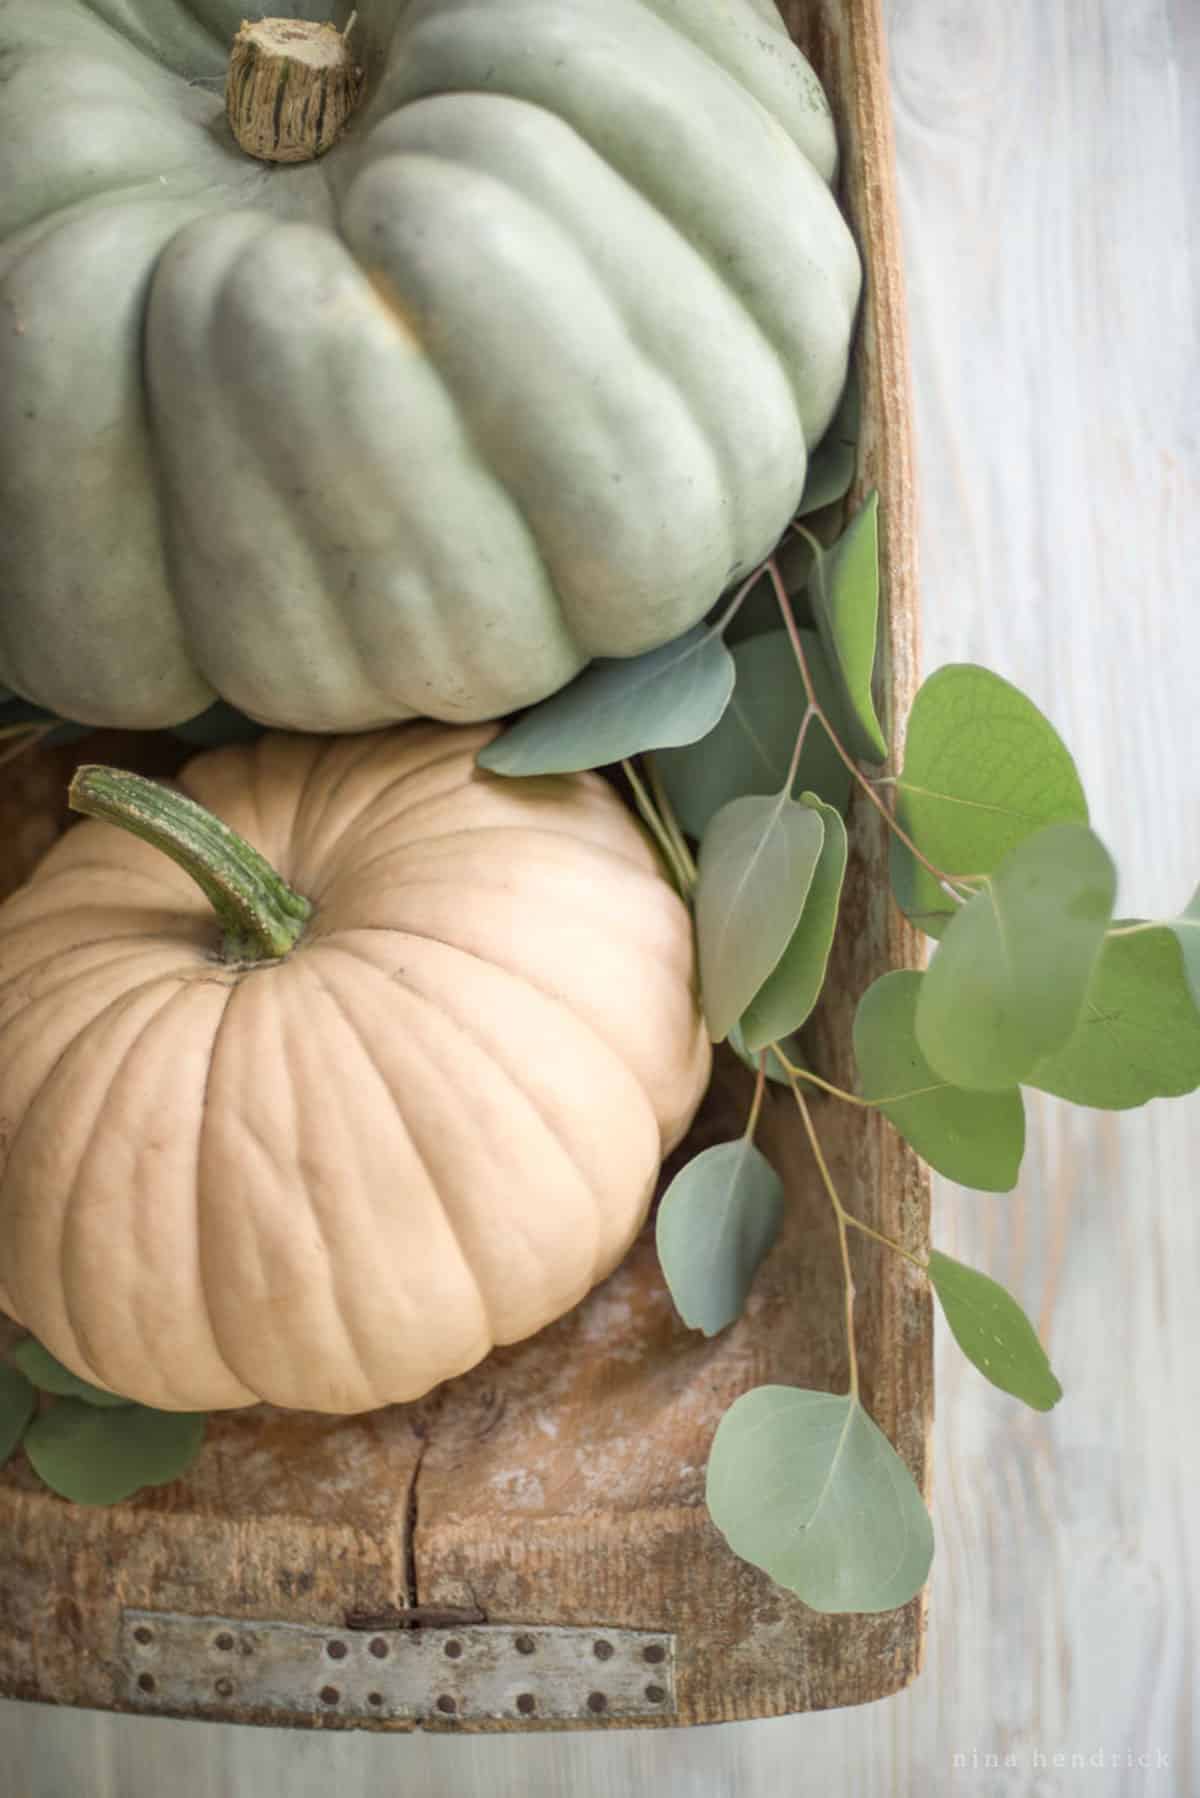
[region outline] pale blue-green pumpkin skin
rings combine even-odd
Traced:
[[[808,451],[824,431],[843,383],[860,284],[860,260],[830,191],[837,156],[828,104],[769,0],[360,0],[352,39],[367,71],[366,100],[343,139],[316,164],[272,168],[238,151],[224,119],[223,70],[246,0],[0,0],[0,685],[68,717],[95,724],[158,728],[196,716],[219,695],[266,725],[321,731],[363,730],[418,713],[457,723],[499,716],[559,689],[593,656],[632,656],[682,633],[777,540],[801,495]],[[329,16],[319,0],[276,9],[312,20]]]

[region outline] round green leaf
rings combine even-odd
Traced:
[[[76,1398],[62,1398],[39,1416],[26,1433],[23,1447],[36,1473],[55,1493],[85,1506],[117,1503],[143,1488],[165,1484],[180,1477],[199,1453],[207,1421],[203,1414],[163,1412],[136,1405],[106,1411]]]
[[[81,1379],[64,1366],[36,1339],[30,1336],[21,1340],[11,1352],[11,1359],[37,1388],[55,1395],[74,1397],[101,1408],[124,1407],[132,1402]]]
[[[762,1386],[742,1395],[724,1415],[715,1435],[708,1466],[707,1503],[714,1521],[738,1556],[763,1570],[814,1609],[824,1612],[882,1612],[904,1604],[919,1592],[927,1577],[933,1554],[933,1528],[921,1495],[906,1466],[856,1398],[781,1386]]]
[[[1021,1091],[989,1092],[967,1091],[947,1084],[930,1066],[915,1039],[916,1012],[924,975],[901,969],[881,977],[864,993],[855,1014],[853,1040],[862,1094],[873,1102],[923,1159],[938,1172],[964,1186],[997,1193],[1011,1190],[1017,1180],[1025,1144],[1025,1118]]]
[[[483,750],[477,759],[482,767],[507,777],[590,770],[643,752],[693,742],[714,730],[728,703],[734,686],[734,663],[719,634],[699,625],[668,644],[636,658],[594,661],[573,683],[529,711]]]
[[[37,1407],[36,1389],[17,1368],[0,1361],[0,1465],[6,1461],[20,1442]]]
[[[1117,1110],[1139,1106],[1156,1097],[1178,1097],[1200,1087],[1200,1014],[1191,994],[1179,939],[1168,925],[1140,929],[1133,935],[1109,935],[1092,975],[1082,1016],[1067,1045],[1037,1064],[1028,1083],[1078,1105]]]
[[[953,664],[937,671],[920,686],[907,725],[904,767],[895,788],[896,820],[933,864],[949,875],[989,875],[1017,844],[1054,821],[1087,823],[1087,805],[1073,759],[1050,723],[1022,692],[990,671],[971,664]],[[895,836],[891,846],[892,887],[905,914],[931,935],[939,935],[957,907]]]
[[[717,811],[736,798],[779,793],[786,780],[798,730],[807,708],[805,690],[786,631],[779,629],[736,644],[733,655],[737,678],[732,699],[716,728],[700,742],[656,755],[656,763],[671,805],[685,832],[699,840]],[[819,722],[811,722],[793,786],[793,795],[809,789],[844,813],[849,801],[850,777]],[[840,702],[819,640],[814,632],[800,632],[818,700],[838,728]]]
[[[741,1022],[743,1040],[751,1054],[799,1029],[811,1014],[822,989],[836,927],[848,852],[847,832],[840,813],[809,792],[800,801],[820,813],[825,827],[824,839],[800,919],[778,964],[749,1006]]]
[[[1029,1075],[1040,1059],[1066,1043],[1076,1026],[1110,918],[1116,890],[1115,868],[1099,839],[1083,824],[1050,825],[1022,842],[1005,857],[986,886],[950,922],[923,981],[916,1010],[916,1040],[934,1071],[956,1086],[988,1091],[1009,1089]]]
[[[820,813],[781,794],[773,798],[742,798],[723,807],[710,824],[700,847],[695,904],[696,936],[705,1015],[712,1039],[719,1042],[734,1026],[784,954],[803,909],[823,844],[824,824]]]
[[[784,1192],[780,1177],[750,1139],[743,1138],[701,1151],[672,1181],[660,1205],[656,1222],[656,1239],[660,1263],[675,1306],[686,1325],[711,1337],[740,1316],[757,1269],[776,1239],[783,1214]]]
[[[1062,1390],[1030,1321],[1018,1303],[997,1281],[937,1251],[930,1251],[928,1273],[953,1336],[966,1356],[992,1384],[1040,1411],[1048,1411],[1062,1398]]]
[[[845,733],[842,743],[860,758],[877,764],[887,758],[887,746],[875,711],[871,687],[877,647],[879,597],[878,536],[878,499],[874,491],[831,549],[817,554],[809,587],[817,629],[841,691]]]

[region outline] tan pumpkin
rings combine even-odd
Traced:
[[[603,780],[588,774],[508,782],[476,769],[474,758],[493,731],[419,724],[348,739],[276,737],[199,756],[182,773],[179,786],[262,853],[242,852],[192,808],[181,826],[168,791],[140,782],[135,807],[198,857],[236,862],[235,897],[258,882],[295,947],[262,960],[227,959],[211,902],[163,850],[93,818],[70,831],[0,912],[0,1303],[78,1374],[142,1402],[174,1410],[231,1407],[254,1402],[345,1413],[415,1397],[566,1312],[623,1257],[646,1214],[662,1156],[685,1131],[708,1080],[709,1050],[697,1003],[690,922],[641,829]]]

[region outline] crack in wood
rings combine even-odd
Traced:
[[[428,1437],[421,1431],[421,1440],[407,1495],[405,1518],[405,1607],[410,1612],[419,1609],[418,1577],[416,1555],[416,1535],[419,1518],[419,1478],[428,1445]]]

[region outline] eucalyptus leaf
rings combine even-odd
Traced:
[[[725,805],[712,821],[701,843],[695,899],[695,916],[701,984],[706,1021],[713,1041],[725,1038],[774,969],[788,945],[803,909],[821,851],[825,831],[822,814],[781,794],[772,798],[747,797]]]
[[[737,1399],[718,1424],[708,1464],[707,1497],[709,1512],[735,1552],[820,1612],[885,1612],[908,1602],[924,1586],[933,1556],[933,1532],[928,1512],[908,1468],[855,1397],[780,1386],[760,1386]]]
[[[136,1405],[105,1410],[76,1398],[61,1398],[31,1425],[24,1438],[25,1452],[36,1473],[55,1493],[83,1505],[115,1504],[144,1488],[168,1483],[180,1477],[195,1459],[203,1440],[206,1418],[203,1414],[164,1412]]]
[[[857,464],[857,449],[861,423],[861,393],[856,370],[852,367],[849,371],[841,399],[833,419],[810,459],[798,515],[805,516],[836,502],[845,496],[853,482]]]
[[[1192,996],[1179,938],[1168,925],[1152,925],[1129,935],[1109,934],[1090,981],[1083,1013],[1071,1039],[1059,1051],[1037,1063],[1028,1083],[1075,1104],[1118,1111],[1139,1106],[1156,1097],[1178,1097],[1200,1087],[1200,1013]]]
[[[1049,1411],[1062,1398],[1062,1389],[1029,1319],[1012,1295],[995,1280],[937,1251],[931,1251],[926,1269],[953,1336],[965,1355],[993,1385],[1040,1411]]]
[[[746,1046],[740,1024],[734,1024],[725,1040],[734,1053],[749,1069],[757,1073],[760,1055],[749,1050]],[[799,1036],[790,1034],[778,1040],[778,1046],[794,1068],[806,1068],[808,1064]],[[766,1078],[772,1082],[790,1086],[790,1077],[774,1051],[770,1049],[766,1056]]]
[[[525,776],[592,769],[656,749],[692,743],[711,732],[725,710],[734,686],[734,663],[720,636],[703,624],[655,650],[629,659],[597,660],[564,689],[531,709],[483,750],[477,759],[482,767],[504,776]]]
[[[920,1049],[934,1070],[953,1085],[993,1092],[1013,1087],[1029,1075],[1040,1059],[1066,1044],[1078,1022],[1111,916],[1117,877],[1107,850],[1085,824],[1052,824],[1018,844],[999,864],[985,889],[964,905],[948,926],[924,977],[916,1010],[916,1035]]]
[[[833,548],[817,553],[809,587],[818,632],[840,687],[846,732],[842,743],[861,759],[876,763],[886,760],[887,746],[875,711],[871,688],[877,645],[879,604],[878,497],[873,491]]]
[[[757,1269],[776,1239],[784,1211],[783,1182],[754,1142],[745,1137],[702,1150],[672,1181],[660,1204],[656,1224],[656,1240],[660,1263],[675,1306],[686,1325],[711,1337],[739,1317]]]
[[[912,1147],[936,1171],[959,1184],[985,1191],[1006,1192],[1016,1185],[1025,1145],[1024,1105],[1019,1089],[993,1093],[962,1090],[947,1083],[930,1067],[916,1039],[916,1012],[924,974],[900,969],[878,978],[860,1000],[854,1020],[853,1041],[862,1095],[873,1102]]]
[[[36,1391],[32,1384],[16,1367],[0,1361],[0,1464],[6,1462],[20,1442],[37,1407]]]
[[[1170,926],[1180,945],[1188,981],[1195,1004],[1200,1008],[1200,888],[1198,888],[1188,906],[1180,916],[1172,920]]]
[[[1050,822],[1088,822],[1087,804],[1074,762],[1052,725],[1022,692],[992,672],[972,664],[951,664],[935,672],[919,688],[907,724],[904,767],[895,787],[895,819],[933,865],[951,876],[989,875],[1015,846]],[[894,835],[891,844],[891,873],[894,895],[907,916],[929,934],[939,936],[958,907]]]
[[[751,1054],[799,1029],[812,1013],[822,989],[835,932],[848,854],[847,832],[840,814],[813,794],[805,792],[800,801],[820,814],[824,824],[824,838],[800,919],[777,966],[753,1000],[741,1020],[742,1038]]]
[[[733,652],[737,680],[730,704],[714,730],[692,746],[663,751],[655,758],[668,798],[684,831],[700,840],[714,815],[732,800],[753,795],[778,793],[786,780],[797,734],[808,706],[804,686],[786,630],[779,629],[737,644]],[[850,776],[816,718],[810,723],[793,786],[794,795],[809,789],[844,813],[849,803]],[[840,728],[840,701],[817,635],[809,630],[800,633],[817,695],[835,728]]]
[[[75,1397],[100,1408],[122,1408],[132,1402],[84,1380],[70,1371],[33,1337],[29,1336],[17,1343],[11,1352],[11,1360],[38,1389],[55,1395]]]

